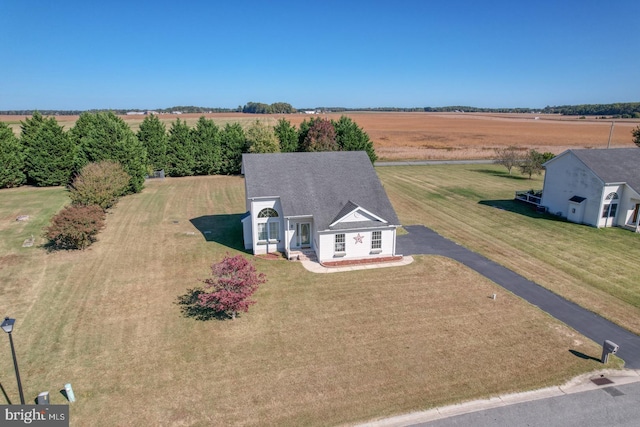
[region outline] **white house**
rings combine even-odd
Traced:
[[[622,148],[620,149],[585,149],[567,150],[544,164],[546,170],[541,203],[551,213],[556,214],[573,222],[599,227],[621,226],[638,232],[640,201],[640,148]]]
[[[342,260],[369,260],[396,256],[396,229],[401,225],[366,152],[329,152],[257,154],[244,154],[242,160],[242,172],[245,178],[246,202],[247,213],[242,218],[245,249],[252,249],[255,255],[276,251],[284,253],[291,259],[304,250],[313,251],[321,263]]]

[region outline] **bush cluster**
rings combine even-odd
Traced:
[[[100,206],[96,205],[85,206],[79,205],[69,205],[53,217],[52,222],[45,230],[45,237],[49,239],[51,245],[56,249],[84,249],[96,241],[96,235],[104,226],[105,212]]]
[[[99,162],[86,164],[70,185],[70,197],[73,204],[83,206],[98,205],[105,211],[115,205],[117,201],[127,190],[130,180],[130,175],[124,171],[123,167],[119,163],[109,160],[105,160]]]
[[[116,204],[117,200],[126,192],[130,184],[130,177],[119,163],[107,160],[94,163],[90,163],[84,166],[69,187],[72,204],[64,209],[53,217],[51,225],[45,230],[45,237],[49,239],[51,247],[55,249],[84,249],[96,241],[96,236],[103,227],[106,211]]]

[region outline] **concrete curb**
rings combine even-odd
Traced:
[[[610,386],[627,384],[640,381],[640,370],[630,370],[603,370],[581,375],[570,380],[565,384],[532,391],[508,394],[490,398],[471,401],[423,411],[372,421],[357,425],[361,427],[398,427],[433,421],[454,416],[531,401],[594,390]],[[591,381],[598,378],[607,378],[613,383],[599,386]]]

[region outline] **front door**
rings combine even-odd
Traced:
[[[310,247],[310,223],[297,223],[296,229],[297,235],[297,240],[296,242],[298,247]]]

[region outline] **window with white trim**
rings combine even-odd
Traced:
[[[270,222],[268,223],[269,229],[269,240],[279,240],[279,223],[277,222]]]
[[[613,218],[616,216],[618,204],[618,200],[619,198],[616,192],[611,192],[606,196],[605,200],[605,204],[603,205],[602,218]]]
[[[258,240],[261,241],[266,241],[268,237],[267,231],[267,227],[266,223],[259,223],[257,224],[258,236]]]
[[[371,245],[371,249],[373,250],[377,250],[381,249],[381,245],[382,239],[381,231],[374,231],[372,232]]]
[[[336,234],[335,236],[334,247],[334,251],[337,252],[345,252],[345,234]]]

